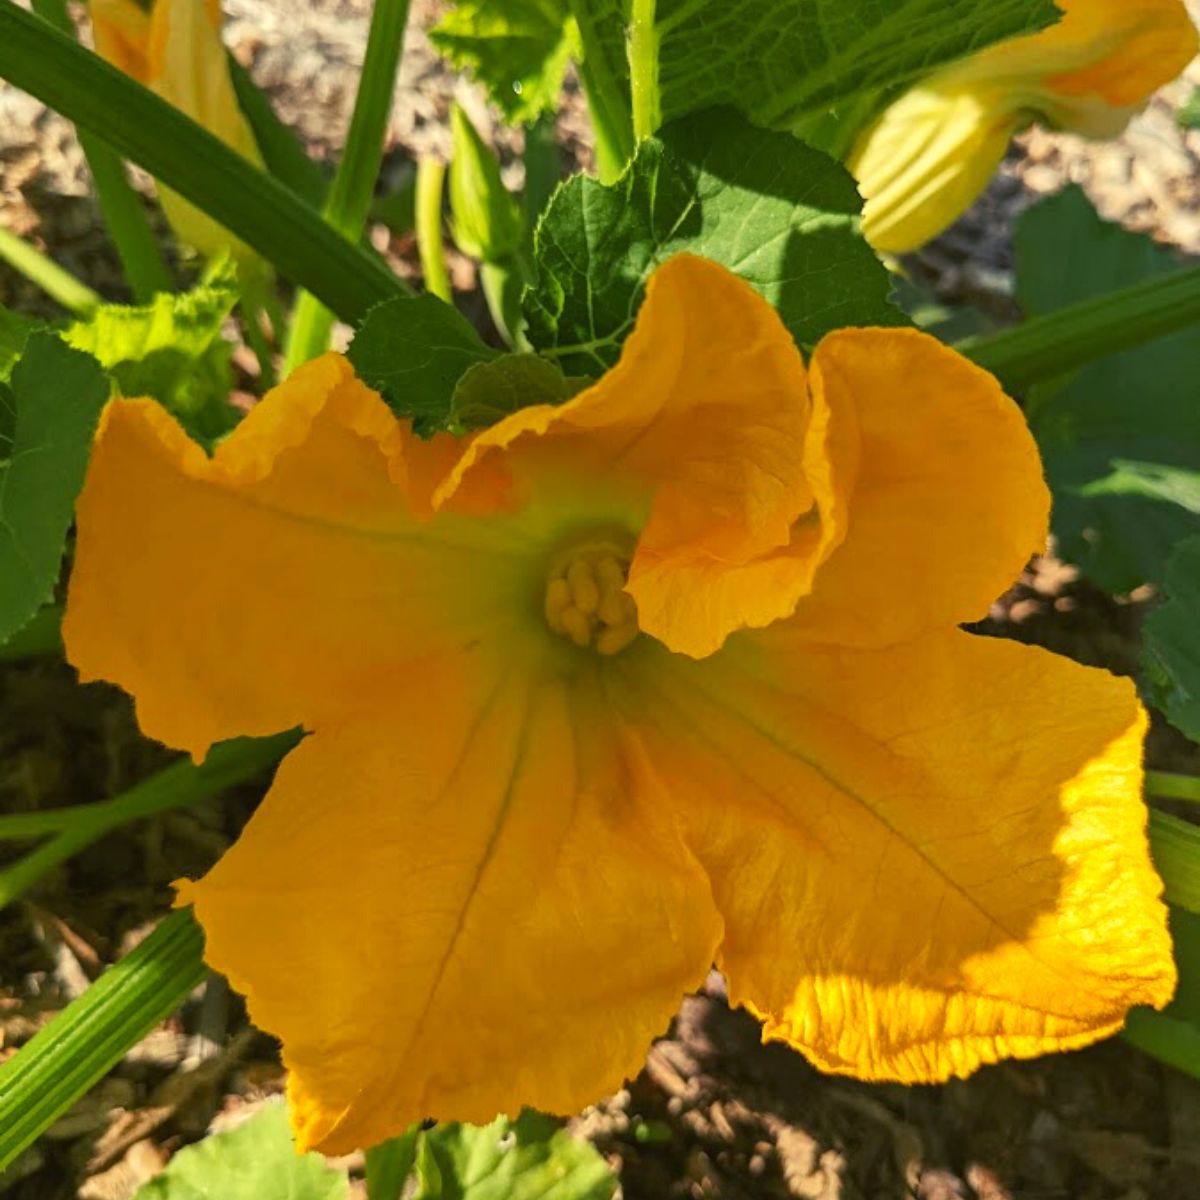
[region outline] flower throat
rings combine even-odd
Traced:
[[[551,629],[582,647],[592,647],[599,655],[617,655],[638,637],[637,610],[633,598],[624,590],[633,548],[629,540],[611,536],[596,536],[581,542],[576,542],[553,558],[547,576],[544,603],[545,618]]]

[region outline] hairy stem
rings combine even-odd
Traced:
[[[632,0],[631,17],[628,33],[628,52],[632,98],[632,116],[634,137],[637,141],[650,137],[661,122],[658,84],[658,32],[655,25],[656,0]]]

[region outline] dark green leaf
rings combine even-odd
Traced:
[[[43,326],[39,323],[0,306],[0,381],[8,380],[15,364],[20,357],[29,334]]]
[[[502,1117],[484,1127],[455,1124],[438,1126],[424,1134],[423,1143],[437,1168],[423,1171],[423,1189],[418,1195],[445,1200],[608,1200],[615,1187],[615,1176],[596,1149],[569,1136],[553,1118],[527,1110],[515,1122]],[[431,1181],[437,1177],[437,1191]]]
[[[12,374],[11,392],[15,413],[11,445],[0,467],[0,642],[28,621],[53,592],[77,493],[83,480],[96,423],[110,392],[109,380],[92,357],[69,348],[54,334],[40,332],[30,335],[23,355]]]
[[[860,200],[853,181],[841,166],[791,136],[757,129],[728,109],[692,115],[663,129],[659,137],[642,143],[627,173],[611,188],[579,175],[558,190],[538,227],[535,252],[538,280],[525,296],[526,333],[535,347],[558,355],[567,374],[594,374],[613,364],[640,304],[646,279],[656,265],[684,250],[721,262],[754,286],[778,311],[800,346],[809,347],[829,330],[850,325],[903,324],[904,316],[888,301],[889,278],[859,231]]]
[[[1147,581],[1162,582],[1167,560],[1180,539],[1200,533],[1200,328],[1192,328],[1100,361],[1064,379],[1040,386],[1029,399],[1030,424],[1042,450],[1055,500],[1054,529],[1061,554],[1110,591],[1124,593]],[[1018,296],[1027,314],[1038,315],[1178,268],[1174,256],[1148,238],[1102,221],[1080,190],[1073,187],[1033,208],[1022,218],[1017,232]]]
[[[285,1103],[271,1101],[246,1122],[230,1132],[212,1136],[177,1152],[164,1172],[137,1191],[135,1200],[348,1200],[349,1182],[345,1170],[332,1170],[319,1153],[296,1154]]]
[[[851,105],[857,98],[892,92],[926,73],[996,41],[1029,32],[1053,23],[1060,15],[1050,0],[817,0],[658,0],[655,13],[660,45],[660,97],[664,121],[713,105],[731,104],[762,125],[782,127]],[[611,64],[624,65],[626,3],[622,0],[585,0]]]
[[[1145,622],[1143,661],[1152,699],[1174,725],[1195,740],[1200,741],[1200,539],[1199,535],[1180,544],[1169,562],[1165,588],[1169,600],[1149,616]]]
[[[994,327],[985,314],[977,308],[967,305],[953,305],[943,302],[932,289],[903,276],[892,275],[892,300],[918,328],[930,333],[949,344],[989,332]]]
[[[891,93],[930,71],[1002,39],[1033,31],[1054,22],[1060,15],[1050,0],[855,0],[658,0],[655,13],[659,44],[661,112],[665,121],[720,104],[732,105],[762,125],[785,127]],[[603,60],[602,72],[614,75],[616,87],[629,91],[626,52],[627,0],[580,0],[573,4],[543,0],[462,0],[433,32],[434,43],[458,65],[472,70],[510,121],[527,121],[555,105],[567,59],[579,54],[575,11],[593,34],[584,40],[584,53]]]
[[[0,466],[6,465],[11,456],[16,430],[16,400],[11,388],[6,381],[0,380]]]
[[[586,379],[565,377],[557,366],[532,354],[513,354],[471,366],[459,381],[452,398],[451,423],[456,427],[468,430],[485,428],[519,409],[537,404],[559,404],[575,395],[591,382]]]
[[[227,263],[217,267],[206,282],[184,295],[158,294],[148,306],[103,305],[86,319],[70,327],[62,336],[70,345],[90,353],[113,375],[123,396],[150,396],[167,407],[196,438],[210,442],[230,430],[238,421],[238,412],[228,402],[232,381],[230,358],[232,347],[221,336],[222,327],[239,297],[234,265]]]
[[[300,138],[294,130],[283,124],[266,95],[253,80],[246,68],[241,65],[233,55],[228,54],[228,66],[240,109],[251,126],[257,146],[269,173],[319,211],[324,203],[328,189],[328,181],[318,163],[309,157]]]
[[[488,89],[492,98],[510,123],[529,122],[556,107],[567,64],[577,50],[577,33],[567,5],[556,0],[466,0],[456,4],[430,33],[432,43],[457,66],[467,69]]]
[[[1191,1022],[1195,1029],[1200,1033],[1200,917],[1195,909],[1189,910],[1173,906],[1170,910],[1170,927],[1174,944],[1176,961],[1179,969],[1179,980],[1176,994],[1172,1002],[1165,1011],[1170,1016]]]
[[[371,310],[347,352],[359,378],[380,392],[399,416],[411,417],[418,432],[428,433],[447,426],[456,384],[469,367],[496,357],[498,353],[486,346],[466,319],[453,307],[429,294],[387,301]]]

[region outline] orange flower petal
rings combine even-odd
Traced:
[[[990,603],[1016,579],[1029,557],[1045,548],[1050,501],[1035,443],[1017,406],[1003,394],[994,378],[929,336],[912,330],[866,329],[835,332],[818,344],[811,366],[812,389],[835,413],[847,408],[856,413],[861,438],[857,482],[850,497],[846,537],[818,573],[812,593],[800,601],[790,626],[801,639],[856,645],[880,645],[986,615]]]
[[[78,542],[64,631],[68,654],[84,679],[107,678],[134,693],[142,726],[151,736],[201,755],[214,740],[314,723],[370,701],[396,667],[441,645],[472,637],[524,611],[527,584],[502,554],[517,533],[498,538],[491,525],[463,517],[439,517],[436,530],[417,519],[429,506],[429,492],[457,451],[451,438],[425,444],[413,438],[376,395],[356,381],[344,359],[330,355],[302,369],[260,403],[209,460],[162,408],[150,401],[115,401],[106,408],[78,508]]]
[[[193,902],[206,932],[208,959],[246,994],[254,1021],[282,1038],[299,1146],[337,1154],[382,1141],[423,1117],[483,1122],[526,1105],[557,1112],[574,1112],[635,1074],[652,1037],[664,1031],[683,994],[703,981],[721,933],[705,877],[661,812],[661,797],[639,794],[639,767],[601,706],[594,678],[569,684],[522,659],[514,667],[441,655],[397,681],[391,706],[313,735],[284,761],[273,789],[237,844],[201,883],[181,887],[180,903]]]
[[[710,876],[727,931],[720,958],[734,1003],[746,1003],[766,1019],[766,1036],[786,1039],[825,1069],[871,1079],[934,1082],[1006,1056],[1025,1057],[1088,1043],[1118,1030],[1130,1005],[1167,1003],[1175,978],[1164,908],[1147,849],[1140,763],[1145,720],[1132,684],[1027,646],[950,631],[882,651],[808,649],[782,653],[769,632],[742,637],[721,659],[686,667],[662,657],[662,671],[640,679],[644,744],[690,831],[685,833]]]
[[[679,255],[658,268],[648,282],[645,301],[617,365],[594,385],[564,405],[524,408],[478,436],[437,499],[448,504],[462,481],[478,471],[503,469],[530,482],[555,470],[625,481],[648,498],[649,509],[627,588],[638,602],[640,627],[673,648],[696,657],[712,652],[736,628],[763,625],[787,613],[809,586],[815,566],[836,540],[839,532],[826,522],[839,481],[829,474],[819,494],[804,467],[811,413],[801,356],[775,311],[749,287],[726,269],[693,255]],[[824,454],[825,419],[818,419],[806,453],[810,459]],[[793,525],[811,512],[812,529],[802,529],[793,545]]]

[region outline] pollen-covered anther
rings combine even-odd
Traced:
[[[638,637],[637,611],[635,601],[625,590],[630,557],[624,547],[606,539],[575,546],[552,562],[547,581],[544,604],[545,618],[551,629],[582,647],[590,647],[603,655],[616,655]]]

